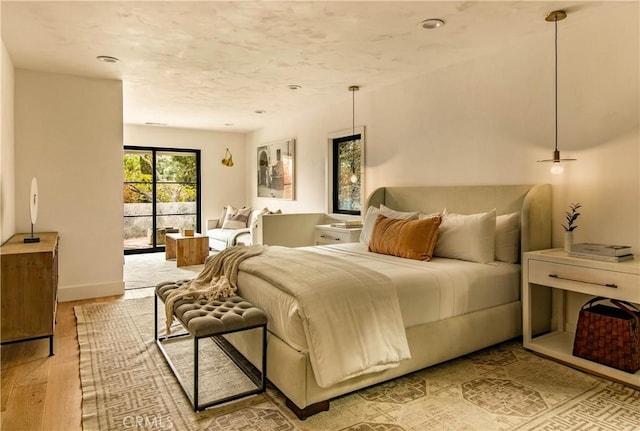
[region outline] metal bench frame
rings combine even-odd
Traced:
[[[192,405],[195,412],[200,411],[212,406],[224,403],[248,396],[265,392],[267,380],[266,375],[266,351],[267,333],[266,324],[248,326],[228,331],[222,331],[199,336],[192,335],[183,321],[176,317],[186,332],[161,336],[158,331],[158,302],[165,303],[155,291],[154,298],[154,334],[155,342]],[[256,385],[256,389],[245,391],[201,404],[199,398],[199,341],[203,338],[211,338],[248,378]],[[189,392],[185,383],[171,359],[162,342],[171,339],[192,337],[194,343],[193,347],[194,355],[193,360],[194,368],[193,395]],[[262,373],[247,360],[227,341],[221,336],[247,330],[262,328]]]

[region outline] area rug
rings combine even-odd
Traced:
[[[336,430],[345,431],[494,430],[587,430],[635,431],[640,429],[640,392],[629,387],[578,371],[524,350],[518,341],[509,342],[332,400],[330,410],[300,421],[285,407],[281,393],[271,385],[265,393],[195,413],[153,341],[153,297],[76,306],[83,399],[83,430],[156,429],[242,431]],[[216,390],[217,379],[229,375],[225,361],[212,342],[207,362],[214,364],[204,386]],[[183,342],[183,357],[189,359],[192,342]]]
[[[124,275],[125,289],[134,289],[150,287],[154,286],[160,282],[169,280],[190,279],[194,278],[203,268],[204,264],[178,267],[177,268],[175,259],[171,260],[166,260],[164,251],[159,253],[155,253],[133,254],[124,256]]]

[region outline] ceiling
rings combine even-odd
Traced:
[[[293,1],[287,2],[265,1],[152,2],[74,1],[65,2],[11,1],[2,0],[2,37],[15,67],[123,81],[124,122],[138,124],[159,123],[174,127],[247,132],[318,106],[351,101],[348,85],[359,85],[362,91],[368,91],[476,57],[507,48],[522,39],[552,33],[552,26],[544,21],[545,14],[556,9],[568,10],[570,16],[562,25],[594,17],[608,2],[450,1],[353,1]],[[435,30],[420,29],[418,23],[428,18],[442,18],[447,25]],[[106,63],[95,60],[100,55],[118,57],[119,63]],[[290,83],[301,86],[299,90],[289,90]]]

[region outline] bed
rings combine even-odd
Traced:
[[[435,256],[429,263],[370,252],[363,243],[301,248],[299,252],[322,259],[338,259],[351,268],[376,273],[391,280],[404,331],[404,337],[411,357],[401,356],[395,365],[351,374],[344,378],[335,378],[325,369],[329,363],[316,358],[308,329],[300,320],[300,311],[305,305],[288,291],[284,292],[258,276],[250,265],[241,264],[238,276],[238,293],[269,315],[268,360],[267,377],[286,397],[287,406],[302,419],[329,408],[329,402],[332,398],[436,364],[440,363],[521,335],[520,269],[519,258],[523,251],[551,248],[551,185],[497,185],[486,186],[385,187],[376,190],[367,200],[366,207],[386,207],[405,212],[413,211],[422,214],[467,214],[487,213],[495,208],[495,217],[517,214],[516,261],[481,263]],[[229,340],[243,355],[256,364],[260,354],[254,333],[229,335]],[[533,327],[536,334],[547,330],[549,316],[542,312]],[[550,297],[542,291],[539,297],[533,298],[534,305],[544,309]],[[372,303],[376,313],[386,311]]]

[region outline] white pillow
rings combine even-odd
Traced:
[[[434,256],[458,259],[481,263],[486,263],[494,260],[496,221],[496,213],[494,209],[488,212],[468,215],[448,214],[444,217],[440,226]]]
[[[388,207],[381,203],[380,208],[380,213],[386,217],[391,219],[414,220],[418,218],[418,212],[402,212],[394,210]]]
[[[231,206],[227,206],[226,215],[221,229],[237,229],[246,228],[250,213],[252,209],[251,207],[247,208],[237,209]]]
[[[380,209],[370,206],[367,211],[366,215],[365,215],[360,237],[360,242],[368,246],[378,214],[381,214],[390,219],[418,219],[418,212],[401,212],[393,210],[383,205],[381,205]]]
[[[420,213],[418,215],[418,219],[421,220],[436,217],[441,216],[439,217],[444,217],[447,213],[447,211],[445,207],[441,212],[437,212],[428,214]]]
[[[510,263],[517,263],[519,259],[519,244],[520,240],[519,217],[519,213],[515,212],[510,214],[500,215],[496,217],[495,246],[495,259],[499,261]]]

